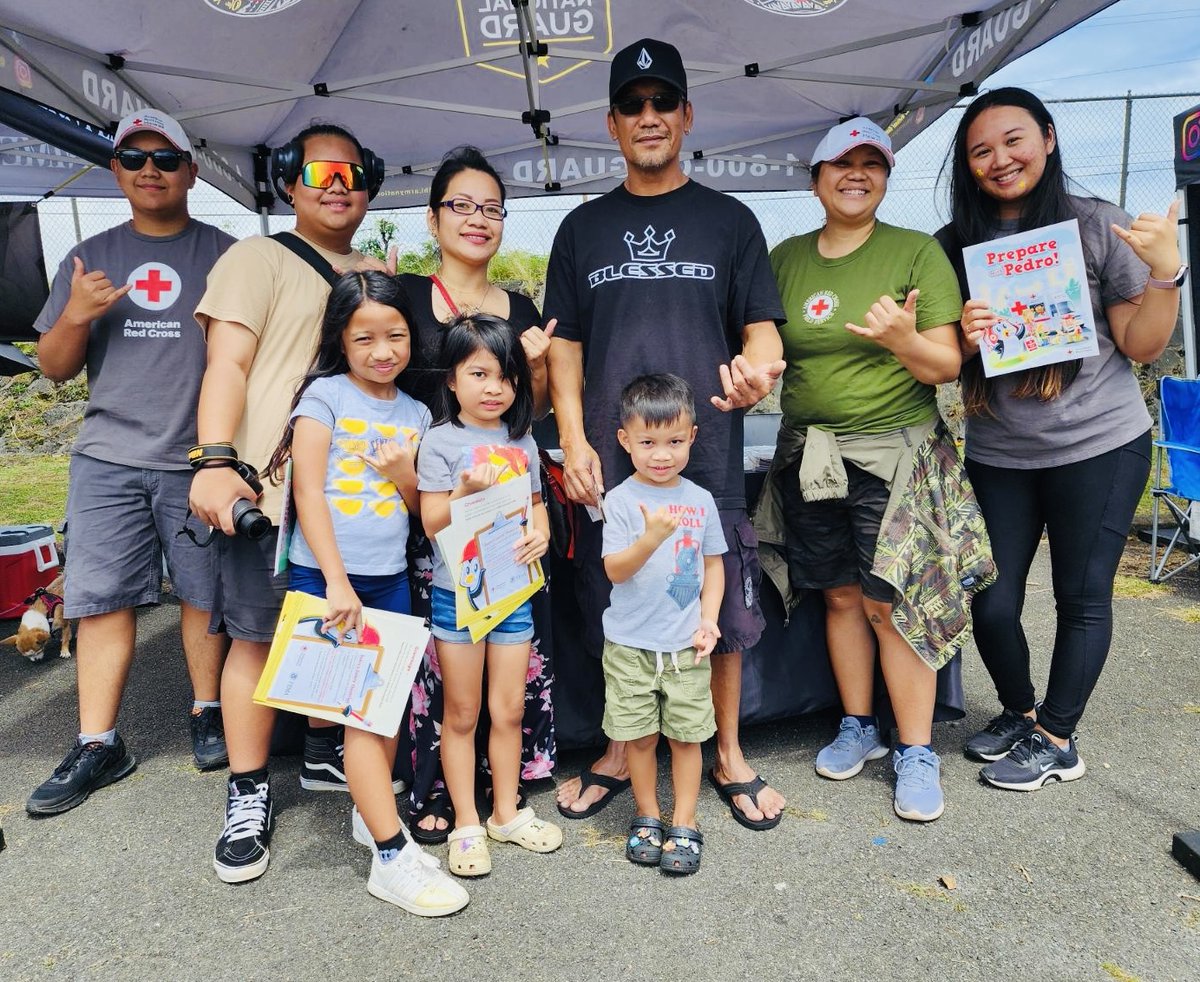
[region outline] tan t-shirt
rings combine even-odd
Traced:
[[[246,326],[259,340],[247,380],[245,410],[232,440],[242,459],[259,469],[265,467],[287,424],[288,410],[297,387],[315,353],[319,330],[330,286],[316,270],[278,242],[262,236],[235,242],[212,268],[207,278],[207,287],[194,316],[206,332],[210,320],[232,321]],[[265,515],[278,524],[282,505],[282,489],[264,480],[264,495],[259,504]],[[342,269],[352,268],[363,259],[356,250],[344,255],[331,252],[304,238],[322,257]]]

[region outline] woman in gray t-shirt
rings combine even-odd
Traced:
[[[1130,361],[1151,362],[1164,350],[1177,318],[1182,269],[1176,239],[1176,204],[1164,215],[1142,214],[1135,220],[1108,202],[1069,195],[1053,120],[1041,101],[1024,89],[1001,88],[975,99],[959,124],[952,151],[952,222],[938,233],[967,293],[961,248],[1011,233],[1075,219],[1079,222],[1099,351],[1096,355],[987,379],[980,368],[979,338],[999,320],[983,301],[968,300],[962,313],[963,390],[967,416],[966,465],[990,532],[1000,580],[973,599],[974,637],[1004,710],[966,744],[966,756],[988,762],[980,776],[997,787],[1032,791],[1050,780],[1071,781],[1085,774],[1073,735],[1108,654],[1112,627],[1112,585],[1137,502],[1145,486],[1150,466],[1150,421]],[[1030,676],[1029,649],[1020,622],[1028,572],[1044,529],[1048,536],[1058,620],[1049,679],[1040,704]]]

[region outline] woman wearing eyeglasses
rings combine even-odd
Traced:
[[[542,331],[540,311],[528,297],[490,283],[487,266],[502,244],[506,190],[497,172],[478,149],[466,145],[448,152],[432,181],[427,216],[429,230],[437,243],[441,259],[437,272],[431,276],[400,274],[414,311],[412,327],[423,364],[436,366],[415,382],[413,394],[427,403],[445,380],[438,363],[442,328],[460,314],[489,313],[505,319],[519,336],[531,369],[535,406],[539,415],[548,407],[546,356],[554,326]],[[414,684],[410,728],[413,775],[410,797],[410,823],[413,836],[422,843],[444,842],[453,826],[453,814],[441,773],[439,737],[434,724],[442,719],[443,691],[440,668],[432,655]],[[526,693],[526,712],[523,722],[522,781],[544,779],[552,775],[555,753],[551,702],[550,615],[548,600],[544,591],[534,598],[534,636]],[[421,537],[409,552],[414,613],[428,612],[433,554],[428,541]]]

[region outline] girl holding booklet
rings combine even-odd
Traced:
[[[452,570],[435,548],[431,624],[445,691],[441,735],[442,768],[454,808],[454,829],[450,834],[449,869],[459,876],[482,876],[491,871],[488,839],[515,843],[534,852],[550,852],[562,845],[560,828],[537,819],[531,807],[518,808],[518,782],[521,765],[521,726],[534,629],[531,604],[526,600],[478,642],[457,625],[455,581],[468,588],[481,588],[485,574],[476,556]],[[530,565],[546,553],[549,542],[548,516],[541,501],[537,446],[530,435],[534,401],[529,365],[520,340],[503,318],[481,313],[457,317],[443,332],[440,362],[446,373],[434,401],[435,424],[422,441],[416,472],[425,532],[434,539],[450,525],[451,502],[486,489],[510,477],[529,474],[532,488],[532,520],[515,545],[515,562]],[[487,698],[491,721],[487,753],[492,775],[493,811],[484,828],[480,823],[475,800],[475,733],[481,705],[485,665],[487,670]]]
[[[1184,275],[1176,240],[1177,203],[1165,215],[1142,214],[1135,220],[1106,201],[1069,194],[1055,124],[1041,100],[1023,89],[1003,87],[975,99],[959,123],[950,157],[952,221],[936,234],[956,268],[965,297],[968,293],[962,247],[1072,219],[1078,219],[1100,353],[988,379],[980,368],[979,340],[999,319],[981,300],[967,300],[961,318],[963,396],[967,413],[966,464],[990,533],[1000,579],[973,600],[974,637],[1002,704],[1002,712],[966,743],[966,756],[987,762],[980,775],[995,787],[1033,791],[1050,780],[1073,781],[1086,771],[1075,745],[1075,729],[1109,652],[1112,623],[1112,586],[1131,521],[1150,469],[1151,425],[1130,361],[1151,362],[1162,352],[1174,327]],[[1028,572],[1044,529],[1048,535],[1058,622],[1048,681],[1042,702],[1036,702],[1027,643],[1020,622]]]
[[[325,628],[342,637],[364,629],[363,605],[400,613],[410,612],[405,552],[409,513],[419,507],[415,466],[416,447],[431,422],[427,408],[397,388],[397,380],[412,358],[408,300],[398,280],[381,272],[346,273],[331,290],[322,322],[317,352],[293,399],[288,427],[268,466],[268,472],[279,476],[290,456],[298,524],[289,552],[289,588],[329,599]],[[470,899],[464,889],[439,870],[437,862],[406,837],[397,809],[392,774],[398,739],[347,726],[345,734],[345,774],[354,803],[352,826],[355,839],[372,848],[368,892],[421,916],[439,916],[460,910]]]

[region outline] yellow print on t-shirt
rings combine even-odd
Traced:
[[[341,514],[352,517],[362,514],[371,514],[387,519],[398,512],[406,515],[408,510],[395,484],[376,471],[362,457],[376,454],[384,443],[394,440],[401,443],[409,442],[415,451],[421,434],[415,428],[346,417],[335,420],[333,447],[335,461],[334,472],[329,475],[327,493],[330,504]]]

